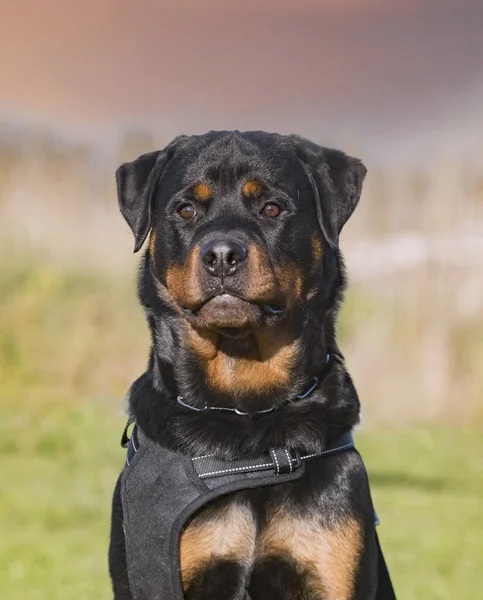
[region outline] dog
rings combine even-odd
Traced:
[[[167,147],[120,166],[116,174],[120,210],[134,234],[136,253],[150,237],[139,271],[138,290],[152,339],[148,368],[129,392],[129,414],[146,441],[176,457],[207,457],[230,464],[259,459],[275,448],[283,448],[292,475],[291,451],[308,457],[322,453],[358,424],[360,407],[357,393],[336,341],[336,320],[347,282],[339,246],[340,231],[358,204],[366,171],[361,161],[298,136],[259,132],[213,131],[203,135],[177,137]],[[175,560],[184,598],[193,600],[366,600],[383,597],[378,589],[378,556],[373,507],[365,467],[357,451],[351,447],[313,462],[307,460],[299,479],[225,493],[204,504],[181,525]],[[162,591],[134,592],[130,566],[137,564],[139,581],[164,566],[162,555],[149,573],[140,566],[156,549],[156,529],[147,508],[126,508],[120,477],[114,492],[109,563],[115,600],[172,599]],[[157,483],[145,488],[136,501],[169,493],[171,485],[157,472]],[[126,511],[145,520],[126,539]]]

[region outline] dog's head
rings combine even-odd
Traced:
[[[288,316],[298,301],[305,301],[317,293],[324,246],[337,247],[340,230],[354,209],[359,199],[365,168],[360,161],[337,151],[323,148],[301,138],[256,132],[213,132],[205,135],[177,138],[164,150],[147,154],[118,168],[117,177],[120,208],[135,237],[135,251],[139,250],[151,231],[149,250],[157,278],[195,329],[215,331],[224,336],[245,337],[257,328],[274,326]]]

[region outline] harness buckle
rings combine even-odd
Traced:
[[[292,473],[302,466],[302,462],[301,455],[299,450],[293,450],[279,447],[279,448],[270,448],[270,454],[273,464],[274,470],[276,475],[283,475]]]
[[[291,454],[293,458],[293,467],[292,467],[294,471],[301,467],[302,465],[301,453],[300,450],[296,449],[291,451]]]

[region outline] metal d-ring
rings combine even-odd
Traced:
[[[315,390],[319,383],[319,381],[318,377],[314,377],[313,379],[313,383],[309,389],[305,392],[302,394],[297,396],[298,399],[304,399],[307,397]]]
[[[177,402],[181,405],[189,409],[199,412],[201,412],[207,409],[207,407],[199,408],[189,405],[182,401],[182,396],[178,395],[180,396],[177,396]]]
[[[208,410],[212,410],[233,412],[238,415],[243,416],[252,416],[260,414],[265,414],[274,411],[274,407],[273,406],[267,409],[261,410],[254,413],[248,413],[235,408],[225,407],[205,406],[201,408],[192,406],[184,402],[180,394],[177,398],[177,402],[184,407],[198,412],[202,412]],[[305,399],[316,389],[319,384],[319,377],[313,377],[312,384],[303,394],[296,396],[297,399]],[[327,353],[327,363],[330,359],[330,355]]]
[[[268,409],[261,410],[254,413],[253,412],[254,415],[268,413],[273,411],[274,409],[274,407],[273,406]],[[240,411],[236,408],[234,409],[232,409],[236,414],[244,416],[250,416],[250,413]]]
[[[200,408],[192,406],[184,402],[180,394],[177,398],[177,402],[184,407],[193,410],[197,412],[203,412],[207,410],[211,410],[224,411],[232,412],[238,415],[245,416],[250,416],[250,413],[245,412],[241,411],[236,408],[224,407],[215,407],[207,406]],[[275,409],[273,406],[268,409],[266,409],[253,413],[253,415],[259,414],[263,414],[271,412]]]

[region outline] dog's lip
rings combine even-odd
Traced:
[[[199,302],[194,305],[182,307],[183,311],[188,314],[196,314],[208,304],[213,301],[221,298],[227,302],[229,302],[239,297],[234,294],[223,291],[218,292],[210,295],[202,301]],[[242,300],[244,298],[239,298]]]
[[[246,304],[253,304],[245,299],[231,293],[223,292],[212,297],[202,304],[198,310],[204,309],[207,305],[234,306]]]
[[[264,305],[263,306],[264,310],[273,315],[278,315],[282,313],[284,309],[283,305],[270,304],[266,304]]]
[[[187,314],[192,314],[194,315],[209,303],[214,302],[226,305],[233,304],[240,304],[241,302],[259,306],[266,314],[274,316],[282,314],[285,307],[281,304],[271,303],[248,299],[231,291],[225,291],[223,290],[210,296],[200,303],[195,306],[189,307],[182,307],[182,310]]]

